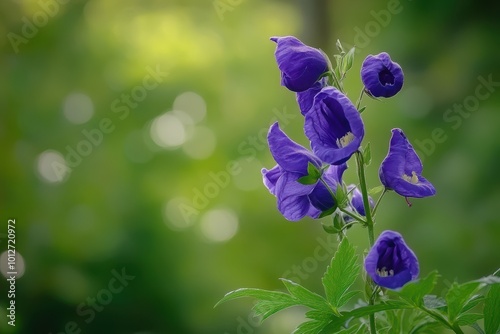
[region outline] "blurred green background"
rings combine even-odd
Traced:
[[[441,291],[454,280],[464,281],[493,273],[500,265],[500,178],[497,171],[500,161],[500,86],[498,3],[465,1],[355,1],[125,0],[7,0],[0,2],[0,134],[3,157],[0,167],[0,251],[6,250],[7,219],[16,219],[16,246],[24,264],[24,275],[17,280],[15,328],[6,324],[7,282],[0,279],[0,333],[213,333],[289,333],[302,318],[304,310],[293,308],[272,317],[259,327],[250,312],[252,301],[238,301],[212,308],[226,292],[241,287],[283,289],[278,277],[293,278],[314,291],[321,291],[320,280],[335,244],[314,220],[289,223],[277,212],[275,200],[261,184],[260,168],[275,165],[265,143],[266,128],[277,119],[290,137],[307,146],[303,124],[293,93],[280,86],[271,35],[295,35],[332,55],[337,37],[347,46],[358,45],[355,63],[345,83],[351,99],[356,99],[361,88],[359,69],[364,56],[386,51],[405,71],[404,90],[392,99],[377,101],[365,99],[366,142],[372,143],[373,161],[368,170],[369,187],[378,186],[378,166],[386,154],[391,128],[402,127],[424,160],[424,175],[438,188],[436,197],[415,201],[409,209],[402,198],[391,192],[380,206],[376,234],[387,228],[400,231],[419,258],[422,276],[437,268],[442,275]],[[348,233],[361,252],[367,248],[366,231],[357,226]],[[354,164],[344,176],[347,183],[355,182]],[[486,88],[480,78],[495,82]],[[6,272],[5,258],[1,267]]]

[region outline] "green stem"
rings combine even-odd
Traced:
[[[366,225],[366,221],[358,215],[343,208],[339,207],[338,208],[339,210],[344,213],[350,216],[357,221],[363,224],[364,225]],[[321,176],[319,179],[326,188],[334,200],[336,201],[336,199],[335,195],[332,190],[326,182]]]
[[[366,226],[367,223],[366,222],[362,217],[358,215],[353,212],[347,210],[339,207],[338,209],[345,214],[348,215],[354,219],[358,222]]]
[[[372,217],[375,217],[376,212],[379,205],[382,199],[388,190],[385,187],[382,193],[378,199],[372,211]]]
[[[357,101],[356,104],[356,108],[358,111],[361,103],[361,101],[362,99],[365,91],[365,87],[363,87],[361,91]]]
[[[374,232],[373,227],[374,223],[373,221],[371,209],[369,204],[369,200],[366,182],[366,179],[364,167],[365,167],[362,153],[357,150],[356,155],[357,169],[360,186],[363,199],[363,205],[365,210],[366,218],[366,224],[368,231],[368,235],[369,239],[370,247],[372,247],[374,243]],[[372,312],[369,317],[370,325],[370,334],[376,334],[375,316]],[[369,305],[374,305],[375,301],[375,295],[376,294],[372,293],[369,299]],[[358,104],[362,96],[362,93],[358,102]],[[374,289],[372,285],[372,287],[372,292]]]
[[[370,247],[372,247],[374,243],[374,234],[373,227],[374,223],[372,218],[371,207],[370,209],[368,194],[366,182],[363,157],[361,152],[357,150],[356,157],[358,174],[363,201],[366,217],[366,225],[368,229]]]

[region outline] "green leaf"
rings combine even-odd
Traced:
[[[474,292],[476,291],[479,286],[479,282],[470,282],[460,285],[456,282],[452,284],[452,285],[446,295],[446,299],[448,306],[448,318],[453,324],[465,305],[469,300]]]
[[[336,211],[338,206],[337,206],[336,202],[333,207],[327,210],[322,212],[319,217],[320,218],[322,218],[330,215]],[[336,231],[335,233],[337,233]]]
[[[278,302],[292,302],[290,301],[296,302],[296,300],[291,296],[285,293],[252,288],[242,288],[230,292],[225,295],[214,307],[216,307],[221,304],[225,302],[239,298],[246,297],[252,297],[261,300],[273,301]]]
[[[399,296],[416,306],[420,306],[424,304],[424,296],[430,294],[437,283],[438,275],[436,271],[431,273],[425,278],[416,281],[410,282],[403,286],[403,287],[399,293],[398,292]]]
[[[371,162],[372,157],[371,156],[371,147],[370,143],[368,143],[363,152],[363,161],[366,166],[369,166]]]
[[[479,303],[485,300],[485,297],[481,295],[475,295],[469,299],[462,309],[461,312],[462,313],[466,312],[471,309],[478,305]]]
[[[355,53],[355,46],[348,51],[344,57],[343,72],[345,73],[349,71],[352,67]]]
[[[304,185],[308,185],[315,184],[318,180],[318,178],[316,178],[310,175],[306,175],[301,177],[296,181]]]
[[[256,316],[262,316],[261,322],[266,319],[273,314],[287,308],[292,306],[296,306],[297,304],[295,300],[269,301],[271,300],[259,300],[253,308]]]
[[[339,39],[337,39],[336,43],[336,47],[339,52],[344,52],[344,50],[341,43]]]
[[[334,309],[337,309],[344,305],[353,296],[348,291],[355,281],[359,272],[360,267],[354,247],[350,245],[347,239],[342,239],[344,240],[340,243],[331,263],[322,279],[322,282],[325,289],[327,300]]]
[[[423,302],[425,307],[429,309],[438,309],[446,307],[446,301],[442,298],[435,295],[425,295],[423,298]]]
[[[476,330],[479,334],[485,334],[485,333],[481,327],[476,323],[469,325],[471,327]]]
[[[379,312],[388,310],[401,309],[405,309],[412,308],[412,306],[402,301],[391,300],[386,302],[374,305],[369,305],[360,307],[348,312],[343,312],[340,317],[336,317],[332,318],[331,322],[320,332],[317,334],[329,334],[334,333],[339,330],[343,327],[345,327],[347,323],[353,319],[363,317]]]
[[[378,193],[382,192],[384,190],[384,186],[382,185],[375,187],[368,190],[368,194],[372,196],[377,194]]]
[[[361,107],[359,110],[358,110],[360,114],[364,112],[366,108],[366,106]]]
[[[487,295],[484,308],[484,327],[486,334],[495,334],[499,330],[500,324],[500,285],[496,284],[491,287]]]
[[[304,322],[302,323],[296,328],[292,334],[316,334],[318,333],[325,327],[329,324],[330,320],[324,321],[312,320],[310,321]]]
[[[468,313],[460,315],[457,319],[456,322],[459,326],[463,326],[470,325],[474,323],[483,318],[483,314],[477,313]]]
[[[321,173],[315,165],[310,162],[308,162],[307,171],[309,175],[317,179],[318,179],[321,177]]]
[[[299,284],[289,280],[282,278],[281,279],[283,283],[292,296],[296,298],[300,304],[316,310],[328,312],[332,310],[326,300],[321,296],[305,288]]]
[[[348,198],[347,193],[342,184],[339,184],[337,187],[335,195],[336,202],[338,207],[344,208],[347,207],[348,203]]]

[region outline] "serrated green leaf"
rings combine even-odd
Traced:
[[[436,271],[431,273],[425,278],[416,281],[410,282],[403,286],[402,290],[397,294],[401,297],[414,305],[419,306],[423,305],[424,301],[423,299],[425,295],[427,295],[431,293],[437,283],[438,275]]]
[[[319,332],[326,326],[329,324],[330,320],[322,321],[316,320],[313,320],[305,322],[302,323],[296,328],[292,334],[315,334]]]
[[[321,296],[305,288],[299,284],[289,280],[282,278],[281,279],[283,283],[291,295],[297,299],[300,304],[313,309],[326,312],[331,311],[331,309],[327,301]]]
[[[442,298],[435,295],[425,295],[423,298],[423,302],[425,307],[429,309],[437,309],[446,307],[446,301]]]
[[[316,179],[316,180],[320,178],[321,177],[321,173],[318,169],[313,163],[309,162],[308,161],[307,171],[309,176],[310,176]]]
[[[461,312],[462,313],[466,312],[471,309],[478,305],[479,303],[485,300],[485,297],[481,295],[475,295],[469,299],[462,309]]]
[[[500,324],[500,285],[496,284],[491,287],[487,295],[484,308],[484,326],[486,334],[495,334],[499,330]]]
[[[379,186],[372,188],[368,190],[368,194],[371,196],[376,195],[378,193],[382,192],[384,190],[384,186],[382,185],[380,186]]]
[[[301,177],[296,181],[304,185],[308,185],[315,184],[318,180],[318,179],[313,177],[310,175],[306,175]]]
[[[262,317],[261,321],[263,321],[273,314],[289,307],[298,305],[295,300],[287,300],[289,301],[284,300],[280,301],[268,300],[260,300],[254,305],[253,309],[256,316],[260,316]]]
[[[250,288],[242,288],[230,292],[225,295],[214,307],[216,307],[221,304],[225,302],[239,298],[246,297],[252,297],[261,300],[273,301],[278,302],[283,302],[283,303],[291,301],[297,302],[292,296],[282,292],[264,290],[260,289]]]
[[[412,306],[404,302],[400,301],[387,301],[387,302],[374,305],[369,305],[360,307],[348,312],[342,312],[341,317],[333,318],[329,324],[320,332],[317,334],[330,334],[340,330],[343,327],[350,321],[353,319],[363,317],[379,312],[388,310],[401,309],[405,309],[412,308]]]
[[[343,72],[345,73],[349,71],[352,67],[355,53],[355,46],[348,51],[344,57]]]
[[[355,281],[359,273],[360,267],[358,261],[358,257],[353,246],[351,246],[347,239],[342,239],[344,240],[340,243],[331,263],[322,279],[322,282],[325,289],[327,300],[334,309],[337,309],[344,305],[353,296],[348,291]]]
[[[464,313],[466,314],[461,314],[456,320],[456,324],[460,326],[463,326],[470,325],[477,322],[479,320],[483,318],[483,314],[477,313]]]
[[[452,284],[452,285],[446,295],[446,299],[448,307],[448,318],[453,324],[467,302],[471,297],[474,292],[478,289],[480,282],[470,282],[460,285],[456,282]]]
[[[372,157],[371,156],[371,147],[370,143],[368,143],[365,148],[363,152],[363,161],[366,166],[369,166],[371,162]]]

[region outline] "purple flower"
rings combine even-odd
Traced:
[[[342,93],[334,87],[324,87],[315,97],[312,106],[305,116],[305,133],[311,142],[311,146],[315,154],[323,161],[329,164],[339,165],[346,162],[359,148],[364,136],[364,127],[360,114],[350,100]]]
[[[316,94],[320,92],[323,87],[327,86],[327,78],[322,78],[317,82],[310,88],[302,92],[296,93],[296,99],[298,104],[301,111],[301,114],[305,116],[306,114],[311,108],[313,104]]]
[[[323,52],[318,49],[305,45],[295,37],[291,36],[273,37],[270,39],[278,44],[275,53],[275,57],[281,72],[281,84],[290,90],[296,92],[305,91],[314,85],[324,73],[328,71],[328,61]]]
[[[362,81],[367,91],[374,97],[392,97],[400,91],[403,85],[404,77],[401,67],[397,63],[393,62],[388,54],[384,52],[377,55],[368,55],[363,62],[361,69],[361,75]]]
[[[263,168],[262,171],[263,181],[270,193],[277,197],[277,203],[278,209],[283,215],[287,219],[291,221],[297,221],[301,219],[305,216],[309,216],[317,219],[322,212],[334,207],[335,203],[327,188],[320,182],[306,185],[299,183],[298,179],[309,174],[307,168],[309,163],[313,164],[317,169],[321,169],[321,161],[309,151],[289,138],[279,127],[277,122],[271,126],[268,135],[268,141],[271,153],[278,164],[270,170]],[[340,181],[343,173],[348,166],[344,164],[339,166],[331,166],[324,172],[322,178],[335,193],[337,185]]]
[[[393,231],[387,230],[380,235],[366,257],[364,265],[367,273],[377,285],[391,289],[396,289],[400,288],[407,283],[417,278],[419,273],[419,263],[413,251],[408,247],[399,233]]]
[[[401,129],[396,128],[392,130],[392,137],[390,143],[389,151],[382,163],[379,170],[379,176],[382,183],[388,190],[393,190],[401,196],[419,198],[435,195],[436,191],[433,185],[421,175],[423,168],[421,161],[414,149]]]
[[[362,194],[358,188],[354,186],[354,188],[352,192],[351,204],[355,211],[359,213],[362,216],[366,216],[366,214],[364,206]],[[368,195],[369,205],[370,203],[370,208],[373,209],[374,205],[373,197],[369,196]]]

